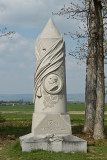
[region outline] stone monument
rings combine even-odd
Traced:
[[[42,32],[38,37],[36,41],[36,46],[35,50],[36,52],[36,69],[34,77],[34,96],[33,100],[34,100],[35,107],[32,120],[32,130],[30,134],[20,137],[21,147],[22,145],[22,151],[30,151],[36,149],[40,149],[58,152],[60,151],[69,152],[87,152],[87,143],[86,141],[72,135],[72,131],[71,127],[70,118],[67,112],[66,90],[65,67],[65,44],[64,40],[62,36],[57,29],[55,25],[51,19],[49,19],[49,20]]]

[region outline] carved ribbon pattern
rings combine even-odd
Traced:
[[[33,101],[35,104],[35,100],[36,96],[40,97],[42,96],[41,89],[41,85],[44,77],[50,73],[56,70],[60,67],[64,60],[64,47],[65,49],[64,45],[65,45],[63,38],[57,39],[53,45],[52,45],[46,50],[44,54],[43,53],[41,57],[40,55],[42,54],[38,52],[40,52],[40,47],[39,49],[40,45],[37,43],[41,43],[39,41],[39,36],[36,43],[36,59],[38,63],[37,64],[35,73],[34,78],[34,94]]]

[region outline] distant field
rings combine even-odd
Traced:
[[[14,121],[25,120],[23,121],[28,120],[32,120],[32,116],[31,112],[30,114],[16,113],[4,113],[6,114],[1,114],[0,116],[0,120],[4,121],[2,120],[6,121],[10,121],[10,120]],[[84,121],[85,117],[85,115],[83,114],[72,114],[70,115],[71,121],[74,120],[72,121],[76,120],[80,120]],[[107,120],[107,116],[106,114],[104,118],[105,120],[106,122]]]
[[[32,111],[33,113],[34,109],[34,106],[32,105],[24,105],[20,106],[0,106],[0,111],[27,111],[25,112],[29,111],[27,112]]]
[[[67,111],[85,111],[85,104],[67,104]],[[105,104],[105,111],[107,111],[107,104]]]
[[[13,121],[20,120],[32,120],[32,114],[28,114],[18,113],[8,113],[10,114],[6,113],[5,114],[1,114],[0,117],[0,119],[5,121],[6,119],[6,121],[11,120],[15,120]]]
[[[26,106],[22,105],[24,106],[0,106],[0,111],[15,111],[26,112],[30,112],[28,111],[33,112],[34,110],[34,106],[32,105],[24,105]],[[85,104],[67,104],[67,111],[85,111]],[[105,111],[107,111],[107,104],[105,104]]]
[[[67,104],[67,111],[85,111],[85,104]]]

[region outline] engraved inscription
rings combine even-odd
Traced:
[[[49,108],[55,107],[54,106],[58,101],[58,95],[53,95],[49,94],[45,91],[43,92],[44,94],[44,98],[43,102],[45,107],[44,108],[44,109]]]
[[[41,128],[41,130],[45,132],[45,131],[48,132],[53,133],[59,131],[60,132],[61,130],[61,134],[63,130],[63,133],[66,133],[66,128],[63,126],[64,127],[60,126],[60,124],[58,122],[52,119],[49,120],[47,120],[47,125],[46,126]]]

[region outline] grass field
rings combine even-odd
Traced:
[[[34,107],[35,106],[31,105],[26,106],[28,105],[23,106],[25,105],[21,106],[0,106],[0,111],[16,111],[25,112],[23,111],[29,112],[29,111],[33,112],[34,108]],[[84,111],[85,109],[85,104],[67,104],[67,111]],[[105,104],[105,111],[107,111],[107,104]]]
[[[85,104],[67,104],[67,111],[85,111]],[[107,111],[107,104],[105,104],[105,111]]]
[[[94,141],[94,140],[91,135],[86,135],[82,133],[82,131],[84,123],[85,115],[81,114],[82,115],[75,114],[71,114],[70,117],[72,126],[72,130],[73,134],[83,139],[87,140],[88,144],[88,152],[86,153],[68,153],[58,152],[60,153],[51,152],[40,150],[33,151],[29,153],[23,152],[21,150],[19,139],[20,136],[27,134],[31,132],[32,117],[32,113],[29,111],[33,112],[33,106],[0,106],[0,111],[7,111],[6,109],[8,108],[8,112],[9,111],[13,111],[13,113],[4,113],[0,115],[0,160],[91,160],[89,159],[96,160],[107,160],[107,115],[105,115],[105,119],[104,123],[105,129],[105,140]],[[73,104],[69,105],[68,103],[68,111],[84,111],[84,104]],[[23,113],[14,113],[14,111],[20,111]],[[25,114],[22,112],[26,110],[29,113]]]
[[[27,112],[32,111],[33,113],[34,109],[34,106],[32,105],[25,105],[21,106],[0,106],[0,111],[22,111],[20,112],[25,111]]]
[[[31,113],[27,114],[21,113],[4,113],[6,114],[1,114],[0,116],[0,120],[1,122],[5,121],[9,121],[13,120],[14,121],[19,120],[17,121],[21,120],[25,121],[28,120],[32,120],[32,114]],[[83,120],[84,122],[85,116],[84,114],[78,114],[80,115],[76,114],[71,114],[70,117],[72,121],[77,120]],[[104,116],[105,120],[106,122],[107,120],[107,115]]]

